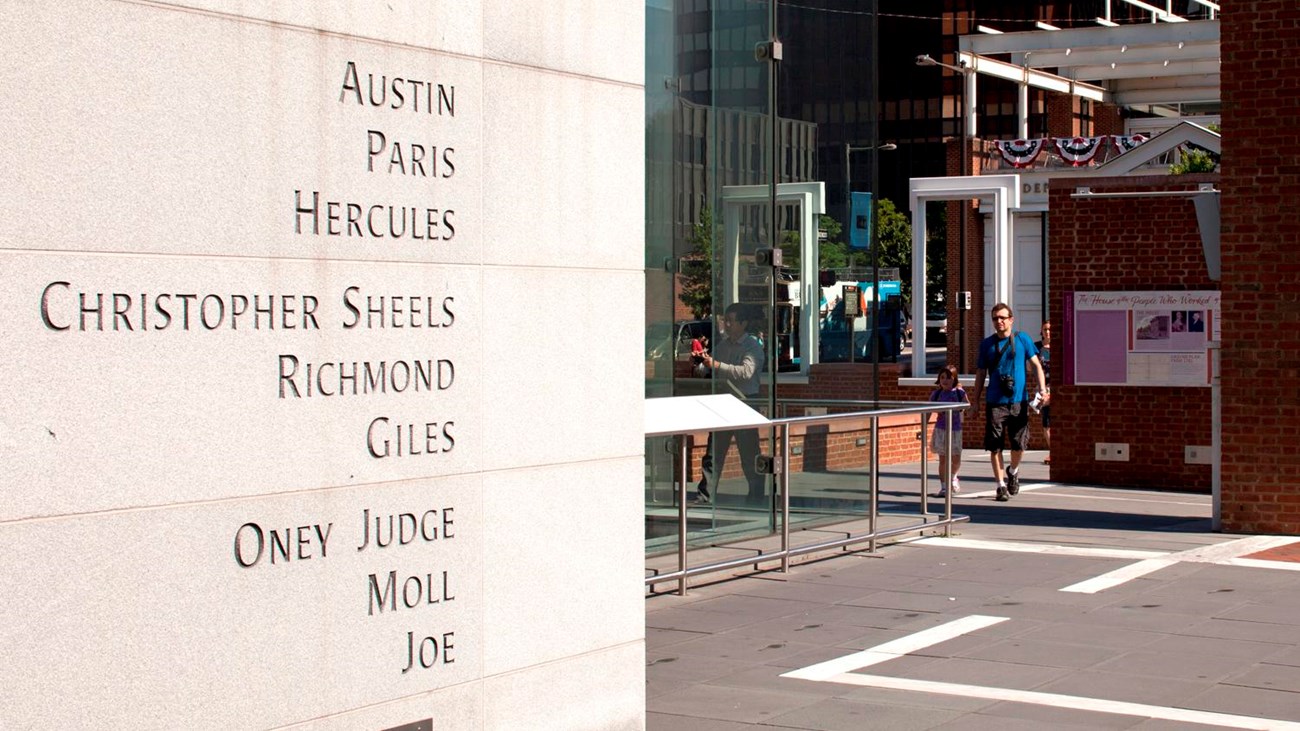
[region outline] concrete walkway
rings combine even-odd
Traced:
[[[788,575],[773,571],[736,578],[698,577],[686,597],[666,594],[647,596],[647,725],[651,730],[814,729],[825,731],[876,729],[1144,729],[1223,728],[1300,729],[1300,573],[1295,538],[1224,535],[1211,532],[1208,495],[1112,489],[1050,483],[1040,454],[1026,456],[1022,493],[1007,504],[993,501],[986,457],[968,451],[955,512],[971,515],[971,523],[958,525],[952,538],[932,537],[884,545],[874,554],[858,551],[798,564]],[[899,475],[919,473],[917,465],[897,469]],[[882,493],[903,488],[882,481]]]

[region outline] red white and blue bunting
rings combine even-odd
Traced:
[[[1028,168],[1050,144],[1061,158],[1075,166],[1083,166],[1091,163],[1100,152],[1108,147],[1107,142],[1113,144],[1118,154],[1122,154],[1131,150],[1149,139],[1143,134],[1127,135],[1104,135],[1091,137],[1041,138],[1032,139],[1000,140],[994,143],[1003,160],[1015,168]]]
[[[1116,135],[1112,136],[1114,144],[1118,152],[1122,154],[1131,150],[1149,139],[1147,136],[1139,133],[1130,136]]]
[[[1003,159],[1010,164],[1017,168],[1029,167],[1040,154],[1045,146],[1046,138],[1023,140],[1003,140],[994,142]]]
[[[1074,166],[1082,166],[1088,164],[1104,146],[1109,136],[1058,138],[1054,140],[1055,147],[1059,155]]]

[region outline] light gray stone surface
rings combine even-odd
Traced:
[[[641,501],[631,486],[642,483],[643,306],[643,7],[622,3],[393,0],[382,3],[206,0],[15,3],[0,15],[0,82],[6,90],[4,147],[0,152],[0,314],[9,378],[0,419],[0,534],[6,682],[0,690],[0,728],[386,728],[432,718],[437,728],[643,728],[645,697]],[[365,540],[364,514],[395,517],[397,544],[380,549]],[[432,367],[428,389],[405,371],[417,362]]]

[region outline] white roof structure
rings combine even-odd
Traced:
[[[1027,135],[1027,88],[1043,88],[1126,107],[1174,107],[1184,104],[1211,104],[1220,101],[1220,21],[1216,19],[1187,21],[1161,11],[1152,18],[1167,21],[1120,26],[1115,25],[1005,33],[993,32],[962,36],[959,40],[958,65],[973,78],[966,84],[967,115],[975,106],[973,76],[982,74],[1021,84],[1021,136]]]

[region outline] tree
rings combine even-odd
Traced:
[[[1181,159],[1170,167],[1170,174],[1176,175],[1193,173],[1212,172],[1217,168],[1218,162],[1214,155],[1209,151],[1189,146],[1182,151]]]
[[[819,215],[818,228],[826,233],[826,238],[819,243],[819,261],[821,269],[828,269],[848,266],[848,245],[841,240],[843,228],[839,221],[829,215]],[[795,270],[799,270],[801,259],[800,237],[798,231],[787,231],[783,232],[781,245],[785,267]]]
[[[901,213],[889,199],[880,199],[875,206],[875,219],[877,243],[879,247],[877,263],[881,267],[897,267],[904,282],[909,282],[912,266],[912,232],[909,218]]]
[[[681,302],[691,310],[695,319],[707,319],[711,314],[713,299],[713,242],[715,226],[711,209],[706,205],[700,212],[699,221],[693,226],[688,241],[692,246],[691,253],[683,259],[680,276],[681,290],[678,296]]]

